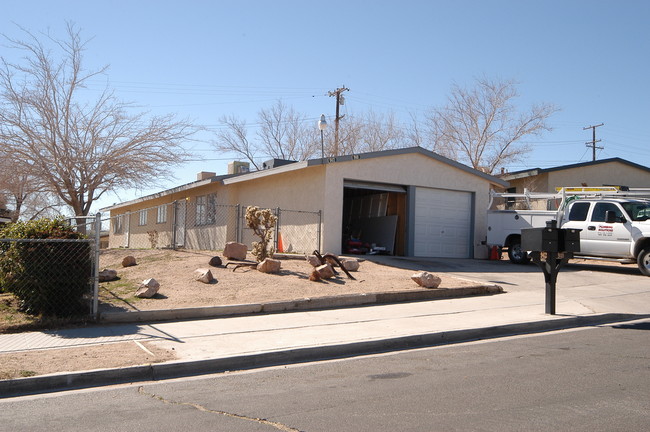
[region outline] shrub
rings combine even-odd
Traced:
[[[256,258],[259,263],[268,257],[272,258],[275,252],[273,247],[272,240],[273,233],[278,217],[274,215],[270,209],[264,209],[262,210],[255,206],[248,206],[246,212],[246,218],[247,226],[262,240],[259,242],[253,242],[253,248],[251,252]]]
[[[68,242],[40,242],[20,241],[0,242],[0,290],[13,293],[20,301],[22,311],[30,314],[63,317],[88,313],[88,303],[83,297],[90,292],[92,269],[91,247],[88,242],[72,242],[86,237],[82,234],[75,232],[70,225],[61,218],[14,223],[0,230],[0,239],[42,239],[72,240]]]

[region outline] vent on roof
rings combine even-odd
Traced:
[[[211,177],[217,176],[215,172],[208,172],[202,171],[197,174],[197,181],[205,180]]]
[[[228,174],[236,174],[247,173],[250,171],[249,164],[248,162],[237,161],[233,161],[228,164]]]
[[[274,168],[285,165],[297,162],[292,160],[278,159],[272,159],[265,161],[262,166],[262,169],[267,169]]]

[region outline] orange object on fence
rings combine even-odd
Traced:
[[[282,240],[282,236],[281,233],[278,233],[278,237],[277,252],[282,253],[284,252],[283,244]]]

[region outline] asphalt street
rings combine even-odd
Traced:
[[[562,331],[533,336],[523,336],[354,358],[166,381],[154,384],[128,385],[9,399],[0,402],[0,431],[112,431],[135,430],[176,431],[180,430],[209,431],[423,431],[483,430],[488,431],[645,431],[650,421],[648,389],[650,385],[650,320]]]

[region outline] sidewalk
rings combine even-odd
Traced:
[[[650,287],[646,278],[633,278],[646,284],[632,286],[623,279],[623,288],[593,285],[587,290],[569,277],[572,290],[558,291],[557,316],[544,314],[544,291],[542,274],[542,273],[512,274],[510,291],[502,294],[394,304],[271,314],[139,324],[124,324],[28,333],[0,335],[0,353],[40,350],[46,356],[49,349],[100,345],[108,356],[111,352],[111,345],[120,342],[145,342],[160,349],[174,351],[176,360],[129,367],[54,374],[0,381],[0,397],[120,383],[143,381],[343,357],[465,341],[646,318],[650,308]],[[485,283],[497,276],[504,280],[508,277],[497,268],[493,274],[483,270],[481,274],[462,276],[483,277]],[[576,281],[588,279],[591,275],[573,276]]]

